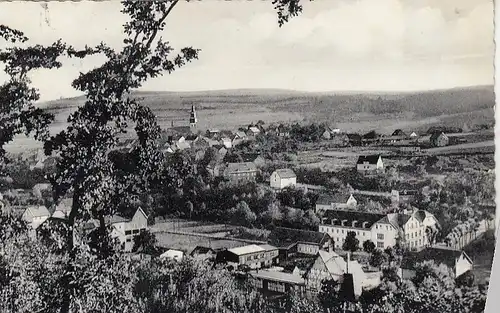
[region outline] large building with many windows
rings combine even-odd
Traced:
[[[329,234],[333,238],[336,248],[341,248],[349,232],[354,232],[361,245],[368,240],[372,241],[378,248],[383,249],[394,246],[398,240],[412,250],[419,250],[424,247],[431,245],[435,234],[439,230],[439,225],[435,217],[427,211],[421,210],[415,210],[411,212],[399,213],[382,214],[342,210],[331,210],[326,212],[319,227],[319,231]]]

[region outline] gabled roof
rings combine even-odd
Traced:
[[[215,250],[209,247],[200,246],[197,246],[191,251],[190,255],[192,256],[198,254],[203,254],[214,253],[215,255]]]
[[[287,169],[279,169],[275,170],[276,174],[281,178],[283,179],[286,178],[295,178],[296,176],[296,175],[292,169],[291,169],[285,168]]]
[[[245,133],[241,131],[237,131],[235,134],[235,136],[237,136],[241,138],[245,138],[246,136],[246,134]]]
[[[338,204],[343,204],[347,203],[348,199],[350,198],[351,194],[346,194],[338,193],[333,195],[325,194],[321,194],[316,202],[316,204],[329,205],[333,203]]]
[[[404,131],[400,129],[396,129],[392,134],[392,136],[407,136],[405,132]]]
[[[318,253],[319,256],[325,264],[327,268],[327,269],[330,273],[339,274],[344,273],[346,268],[346,263],[344,259],[336,253],[334,252],[328,252],[320,250]]]
[[[267,240],[273,245],[279,247],[289,247],[299,242],[309,243],[314,244],[321,244],[325,238],[329,239],[329,235],[324,233],[313,231],[281,227],[275,227],[271,232]]]
[[[71,211],[73,198],[63,198],[55,207],[54,212],[57,211],[58,211],[69,214]]]
[[[33,217],[39,217],[50,216],[50,213],[46,207],[42,205],[38,206],[30,206],[25,210]]]
[[[254,126],[252,126],[248,128],[251,132],[256,133],[260,133],[260,129]]]
[[[254,163],[250,162],[243,162],[241,163],[228,163],[227,166],[226,171],[230,173],[246,172],[250,172],[257,171],[257,169]]]
[[[404,256],[402,261],[401,268],[408,269],[414,269],[415,265],[422,262],[431,260],[438,264],[444,264],[454,270],[456,262],[460,257],[463,254],[468,261],[472,264],[472,261],[468,255],[464,252],[460,250],[456,250],[448,247],[429,247],[417,252],[409,252]]]
[[[359,156],[357,163],[358,164],[364,164],[362,163],[367,162],[370,164],[377,164],[378,161],[381,156],[379,155],[370,155],[366,156]]]
[[[304,284],[305,280],[301,277],[292,273],[288,273],[275,271],[263,270],[259,270],[261,271],[253,271],[252,270],[251,275],[256,278],[267,279],[267,280],[284,282],[291,283],[299,285],[300,284]]]
[[[373,224],[383,219],[386,215],[382,214],[363,212],[356,211],[336,210],[329,210],[323,215],[327,220],[326,224],[331,224],[331,221],[335,219],[339,222],[346,219],[347,223],[346,226],[351,227],[353,220],[358,222],[356,226],[357,228],[361,228],[363,223],[367,221],[366,228],[371,228]]]
[[[441,136],[447,137],[445,133],[443,132],[435,132],[431,134],[430,139],[432,141],[437,139]]]

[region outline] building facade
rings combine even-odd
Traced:
[[[377,248],[383,249],[394,246],[398,241],[407,247],[411,250],[418,250],[423,248],[432,244],[432,234],[438,231],[439,225],[436,218],[428,212],[421,210],[414,210],[414,212],[382,214],[352,211],[332,210],[325,213],[318,230],[328,234],[333,238],[336,248],[341,248],[349,232],[354,232],[361,245],[365,242],[369,240],[373,242]]]
[[[346,209],[352,209],[356,208],[357,204],[357,200],[355,198],[352,194],[339,194],[331,195],[323,194],[319,196],[319,197],[316,203],[316,212],[332,210],[341,209],[339,210]]]
[[[371,155],[367,156],[360,156],[358,159],[356,166],[357,171],[361,173],[373,172],[382,171],[384,170],[384,164],[381,156],[379,155]]]
[[[236,267],[245,266],[249,267],[251,269],[257,269],[269,267],[279,262],[279,252],[278,248],[267,244],[259,245],[251,244],[253,245],[249,245],[225,250],[218,252],[217,259],[218,262],[224,262]]]
[[[228,163],[224,171],[224,177],[229,180],[234,182],[251,181],[255,181],[258,172],[257,168],[254,163],[250,162],[244,162],[240,163]]]
[[[271,188],[277,189],[280,190],[285,188],[288,187],[296,186],[296,174],[290,169],[278,169],[273,172],[270,177],[270,184]]]
[[[113,227],[113,232],[112,230],[111,236],[118,239],[123,246],[125,251],[131,251],[134,245],[134,239],[138,234],[147,229],[148,225],[148,217],[144,211],[140,207],[135,213],[132,219],[126,219],[122,217],[118,216],[113,216],[110,218],[110,222]]]
[[[316,255],[320,250],[329,252],[334,250],[334,241],[328,234],[319,232],[281,227],[276,227],[270,232],[268,239],[270,244],[279,248],[280,256],[280,260],[284,260],[297,254]]]

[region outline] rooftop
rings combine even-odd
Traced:
[[[272,230],[268,238],[269,242],[275,246],[280,247],[288,247],[298,242],[305,242],[317,244],[321,244],[327,234],[319,232],[289,228],[281,227],[277,227]]]
[[[363,223],[367,221],[366,228],[371,228],[373,224],[387,217],[385,214],[381,214],[364,212],[355,211],[339,210],[330,210],[325,213],[324,218],[326,218],[326,223],[322,224],[331,224],[332,220],[336,220],[336,224],[340,224],[344,219],[348,223],[345,225],[351,227],[354,220],[358,222],[356,226],[358,228],[362,228]]]
[[[249,245],[235,248],[229,249],[228,250],[228,251],[236,255],[243,255],[257,252],[261,252],[266,251],[266,249],[260,246],[253,244],[251,245]]]
[[[416,264],[426,261],[433,261],[437,264],[444,264],[450,268],[454,269],[456,261],[463,253],[468,260],[472,263],[472,261],[464,252],[460,250],[456,250],[448,247],[429,247],[417,252],[410,252],[406,254],[403,258],[401,267],[407,269],[413,269]]]
[[[346,203],[350,197],[352,195],[350,194],[344,194],[338,193],[333,195],[325,194],[321,194],[316,202],[316,204],[329,205],[332,203]]]
[[[271,280],[296,284],[305,284],[305,280],[301,277],[299,275],[295,275],[295,274],[276,271],[258,270],[260,271],[254,271],[250,272],[253,277],[258,278]]]
[[[283,179],[286,178],[295,178],[296,176],[296,175],[292,169],[291,169],[285,168],[287,169],[279,169],[275,170],[275,171],[279,177]]]
[[[369,155],[367,156],[359,156],[357,163],[358,164],[364,164],[362,163],[367,162],[370,164],[375,164],[377,163],[379,158],[380,158],[380,155]]]

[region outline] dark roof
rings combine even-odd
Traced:
[[[325,212],[324,216],[327,220],[326,224],[331,224],[332,219],[336,219],[340,222],[345,219],[347,222],[346,226],[351,226],[353,221],[358,221],[357,227],[361,228],[363,223],[365,222],[369,223],[365,227],[370,228],[375,223],[383,219],[386,215],[382,214],[363,212],[356,211],[338,210],[330,210]]]
[[[443,135],[447,136],[443,133],[445,132],[434,132],[430,137],[430,139],[431,141],[436,140],[439,136]]]
[[[392,136],[406,136],[406,133],[400,129],[395,130],[392,134]]]
[[[326,194],[321,194],[316,202],[316,204],[329,205],[332,203],[346,203],[350,196],[350,194],[344,194],[338,193],[334,195]]]
[[[363,139],[375,139],[379,137],[379,136],[375,131],[371,131],[363,135]]]
[[[200,246],[196,246],[191,252],[190,255],[192,256],[196,254],[206,254],[210,252],[215,253],[215,250],[209,247]]]
[[[363,137],[359,134],[355,133],[349,133],[348,135],[347,133],[347,137],[351,140],[361,140],[362,138]]]
[[[330,236],[320,232],[289,228],[281,227],[275,227],[271,232],[268,238],[269,243],[274,246],[279,247],[288,247],[299,242],[304,242],[317,244],[321,244],[326,236]]]
[[[238,162],[239,158],[240,156],[243,162],[254,162],[257,158],[261,156],[260,154],[244,154],[238,155],[235,154],[231,155],[226,155],[224,162]]]
[[[342,282],[340,288],[340,298],[344,301],[354,302],[356,299],[354,289],[354,282],[353,275],[351,274],[345,274],[344,273]]]
[[[433,261],[437,264],[444,264],[449,267],[454,269],[456,261],[461,255],[463,251],[453,249],[446,247],[429,247],[417,252],[408,252],[403,258],[402,262],[401,267],[405,269],[414,269],[415,265],[422,262],[427,261]],[[466,258],[472,263],[472,262],[466,254]]]
[[[363,164],[364,162],[368,162],[371,164],[375,164],[377,163],[380,156],[381,155],[370,155],[366,156],[359,156],[357,163],[358,164]]]

